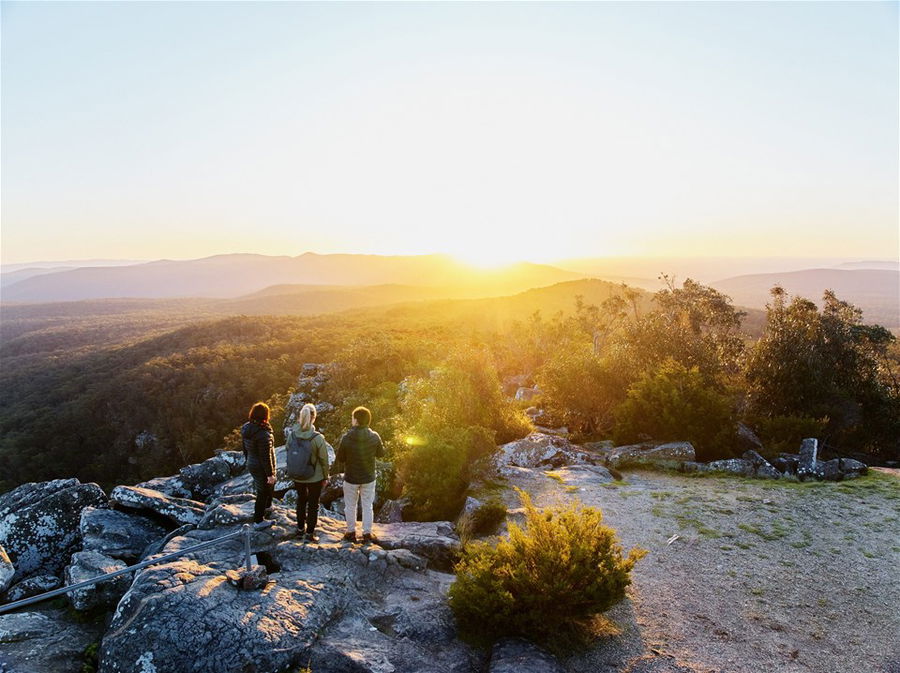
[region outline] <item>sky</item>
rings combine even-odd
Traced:
[[[857,2],[755,3],[431,3],[3,2],[2,7],[2,112],[0,259],[4,263],[85,258],[180,259],[234,252],[297,255],[307,251],[400,254],[447,252],[478,263],[612,256],[814,256],[895,259],[899,256],[898,176],[898,3]]]

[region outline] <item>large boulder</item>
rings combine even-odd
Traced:
[[[237,465],[243,466],[243,453],[240,462],[234,457],[223,452],[197,464],[193,464],[183,467],[179,471],[180,480],[190,492],[190,497],[195,500],[206,500],[214,491],[216,486],[230,479],[242,470]],[[239,452],[226,452],[230,454]]]
[[[165,477],[157,477],[147,481],[136,484],[135,487],[157,491],[171,497],[191,499],[193,493],[183,482],[180,475]]]
[[[253,534],[254,551],[269,567],[267,584],[259,590],[242,589],[229,579],[242,564],[242,540],[232,540],[173,562],[151,566],[138,573],[128,593],[120,601],[101,646],[100,669],[104,673],[143,672],[190,673],[243,673],[249,661],[258,671],[290,671],[309,666],[317,673],[355,672],[466,673],[481,669],[481,654],[459,641],[445,595],[453,575],[413,569],[407,564],[416,556],[406,549],[386,550],[376,545],[361,546],[341,543],[342,522],[325,518],[320,523],[321,544],[301,544],[292,538],[290,527],[277,523],[264,534]],[[236,528],[214,530],[194,530],[169,542],[164,552],[177,552]]]
[[[130,563],[138,560],[148,545],[166,535],[167,530],[156,522],[139,515],[104,508],[86,507],[81,514],[80,528],[83,549],[96,551],[113,558],[125,560]]]
[[[141,511],[154,512],[177,525],[192,524],[198,524],[203,516],[205,506],[203,502],[168,496],[161,492],[138,487],[116,486],[110,494],[110,501],[123,508]]]
[[[822,479],[832,481],[839,481],[854,478],[866,474],[868,469],[864,463],[853,459],[837,458],[827,461],[818,461],[816,468],[816,476]]]
[[[64,610],[45,610],[38,612],[21,612],[0,615],[0,671],[6,673],[82,673],[84,662],[84,650],[99,639],[103,624],[94,620],[77,622],[67,618]]]
[[[0,496],[0,546],[4,547],[16,571],[12,582],[17,582],[35,575],[58,575],[80,543],[79,527],[81,510],[89,506],[101,506],[108,500],[102,489],[97,484],[81,484],[76,478],[37,483],[28,483]]]
[[[494,464],[502,475],[506,467],[556,467],[576,463],[589,463],[593,461],[591,455],[565,438],[544,433],[533,433],[527,437],[500,446],[493,457]]]
[[[123,574],[108,580],[71,591],[66,594],[76,610],[87,610],[96,607],[114,607],[132,584],[130,574]],[[72,555],[71,564],[65,568],[65,586],[74,585],[105,574],[121,570],[127,567],[125,563],[95,551],[81,551]]]
[[[446,521],[436,522],[412,522],[373,524],[373,531],[384,549],[406,549],[429,560],[430,567],[446,570],[450,570],[460,551],[460,542],[451,523]]]
[[[742,458],[750,462],[754,470],[754,476],[761,478],[777,479],[781,477],[782,473],[771,464],[760,454],[756,451],[751,449],[744,452]]]
[[[21,600],[54,590],[62,586],[62,581],[58,576],[44,575],[37,575],[29,578],[15,584],[6,592],[5,596],[6,602],[12,603]]]
[[[695,450],[690,442],[671,442],[662,444],[654,443],[647,443],[614,447],[606,456],[606,465],[618,469],[626,467],[645,466],[660,468],[678,468],[682,463],[696,460]]]
[[[197,528],[205,529],[242,523],[253,523],[256,496],[249,494],[239,494],[231,496],[224,496],[216,500],[208,506]]]
[[[802,480],[812,478],[816,478],[817,474],[816,468],[818,443],[815,438],[808,438],[802,440],[799,456],[799,462],[797,470],[797,476]]]
[[[517,638],[505,638],[494,644],[491,655],[489,673],[564,673],[565,670],[557,659],[552,655],[528,641]]]
[[[0,593],[4,592],[12,585],[15,574],[15,568],[4,548],[0,545]]]

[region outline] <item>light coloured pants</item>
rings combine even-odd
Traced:
[[[348,532],[355,532],[356,525],[357,503],[359,498],[361,498],[363,533],[371,533],[373,521],[373,506],[375,495],[375,481],[365,484],[352,484],[345,482],[343,486],[345,516]]]

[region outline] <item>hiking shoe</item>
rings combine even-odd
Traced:
[[[252,526],[254,530],[262,530],[268,528],[272,526],[274,522],[271,520],[262,520],[264,521],[254,522]]]
[[[371,533],[363,533],[362,539],[364,543],[368,543],[377,544],[379,541],[375,535]]]
[[[342,539],[345,541],[356,542],[357,542],[357,537],[355,531],[349,532],[349,531],[344,534]]]
[[[313,533],[307,533],[305,536],[305,540],[308,542],[314,543],[318,543],[319,541],[319,537]]]

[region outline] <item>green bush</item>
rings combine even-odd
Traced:
[[[499,498],[495,496],[485,502],[475,510],[460,517],[456,527],[459,536],[464,545],[474,538],[494,534],[507,516],[507,507]]]
[[[624,555],[613,529],[602,525],[602,513],[596,509],[575,504],[542,512],[535,508],[527,494],[519,491],[525,510],[525,527],[510,525],[509,540],[501,540],[496,546],[475,542],[466,547],[456,568],[457,578],[450,590],[450,603],[462,632],[469,638],[483,640],[506,636],[522,636],[556,650],[583,638],[590,620],[623,599],[633,566],[646,552],[637,548]]]
[[[766,450],[766,454],[771,457],[780,452],[797,453],[804,438],[822,436],[828,422],[827,418],[817,419],[804,416],[787,415],[768,418],[760,418],[753,424]]]
[[[736,429],[736,416],[731,399],[708,383],[696,367],[688,368],[669,359],[655,373],[646,374],[630,388],[626,400],[617,408],[614,438],[617,443],[628,443],[650,439],[665,441],[682,440],[691,442],[695,447],[698,460],[705,461],[729,456]]]
[[[445,520],[454,518],[462,506],[469,481],[469,464],[467,458],[467,433],[462,431],[457,436],[446,434],[442,436],[409,438],[412,445],[398,457],[399,475],[403,485],[403,495],[411,499],[410,514],[414,520]]]

